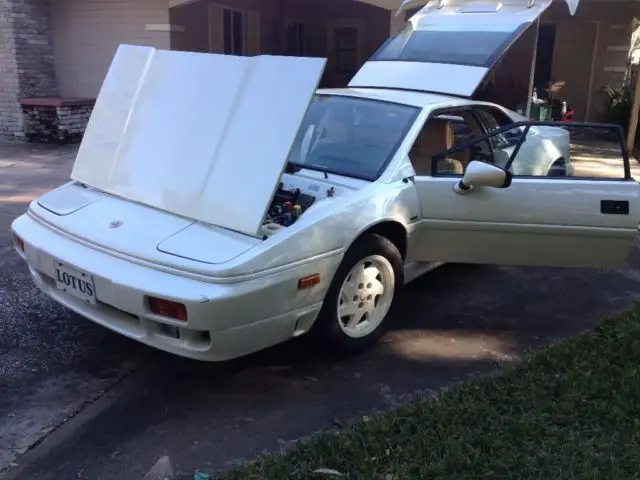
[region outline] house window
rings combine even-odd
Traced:
[[[342,73],[354,73],[358,67],[358,27],[340,27],[335,29],[335,46],[336,68],[337,72]]]
[[[244,55],[246,51],[245,38],[246,38],[245,25],[245,17],[244,12],[225,8],[223,11],[224,54],[237,55]]]
[[[286,54],[293,56],[304,56],[306,53],[306,25],[300,22],[293,22],[288,25],[286,29]]]

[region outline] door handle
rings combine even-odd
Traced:
[[[629,202],[621,200],[601,200],[600,211],[602,214],[625,215],[629,215]]]

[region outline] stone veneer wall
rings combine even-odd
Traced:
[[[55,69],[48,0],[0,0],[0,140],[24,140],[24,118],[20,101],[25,98],[42,97],[52,97],[58,94]]]
[[[95,102],[89,99],[72,99],[40,98],[38,99],[26,99],[21,102],[24,119],[24,133],[27,141],[37,143],[56,143],[60,144],[73,143],[79,143],[82,139]]]

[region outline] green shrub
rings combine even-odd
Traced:
[[[601,91],[606,96],[607,108],[607,121],[613,123],[621,125],[627,132],[631,111],[633,98],[631,90],[628,86],[618,87],[604,86]]]

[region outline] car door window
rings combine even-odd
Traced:
[[[444,158],[458,155],[458,150],[473,149],[475,143],[489,142],[492,146],[505,141],[503,148],[493,150],[494,164],[510,171],[514,177],[528,177],[592,179],[623,180],[631,178],[631,172],[627,152],[624,146],[624,133],[618,125],[565,123],[559,122],[515,122],[512,126],[508,125],[482,137],[436,156],[432,161],[436,164]],[[504,140],[517,137],[518,141]]]
[[[504,167],[515,147],[519,141],[523,131],[523,127],[518,127],[492,136],[488,139],[492,149],[493,163],[498,166]],[[508,125],[513,123],[513,120],[503,112],[495,108],[484,106],[476,108],[475,113],[480,120],[487,132],[491,133]]]
[[[462,173],[471,160],[479,160],[490,161],[491,149],[487,139],[476,142],[469,148],[458,148],[462,145],[467,145],[471,141],[484,135],[484,131],[478,122],[469,111],[456,111],[449,113],[439,113],[429,118],[414,143],[409,155],[417,175],[446,175]],[[442,156],[434,168],[432,161],[433,157],[451,149],[457,149],[455,155]]]

